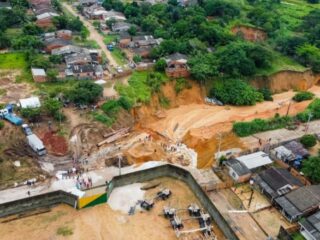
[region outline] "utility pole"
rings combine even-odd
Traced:
[[[288,116],[291,105],[292,101],[291,103],[291,100],[289,100],[289,104],[287,109],[286,116]]]
[[[219,145],[218,143],[218,152],[216,162],[217,167],[220,167],[221,148],[222,137],[222,133],[220,131],[218,134]]]
[[[118,164],[119,172],[119,176],[121,176],[121,165],[122,157],[119,153],[118,158]]]
[[[309,129],[309,125],[312,117],[313,117],[312,113],[309,113],[308,115],[308,119],[305,131],[305,133],[306,135]]]

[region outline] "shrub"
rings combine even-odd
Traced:
[[[156,62],[154,68],[156,69],[154,70],[160,71],[164,71],[167,65],[165,60],[162,58],[160,59]]]
[[[302,172],[303,172],[305,176],[309,177],[313,182],[319,183],[320,181],[320,173],[319,175],[320,169],[320,158],[319,156],[309,157],[306,161],[303,161]]]
[[[40,117],[41,113],[41,109],[39,108],[23,108],[25,109],[21,109],[21,115],[25,118],[26,118],[30,121],[35,121]]]
[[[111,126],[114,122],[114,119],[104,114],[100,114],[96,113],[93,115],[95,120],[107,125],[107,126]]]
[[[165,82],[160,73],[149,73],[146,80],[147,85],[151,88],[152,92],[159,92],[162,84]]]
[[[241,80],[237,80],[231,79],[233,80],[229,80],[217,81],[215,82],[212,89],[210,91],[209,95],[210,97],[214,97],[226,104],[239,105],[255,105],[257,101],[258,102],[264,101],[263,100],[263,95],[254,88],[245,82]]]
[[[312,101],[304,111],[298,114],[297,115],[297,119],[303,122],[307,122],[309,120],[309,116],[311,121],[312,120],[320,119],[320,99],[317,98]]]
[[[2,121],[0,121],[0,129],[3,129],[4,127],[4,122]]]
[[[238,136],[243,137],[251,135],[255,133],[272,130],[286,127],[286,126],[291,124],[293,120],[291,117],[287,116],[280,117],[279,115],[274,116],[276,117],[267,120],[261,119],[255,119],[250,122],[237,122],[233,124],[233,130]]]
[[[118,101],[119,104],[123,109],[127,110],[127,111],[131,109],[133,105],[133,101],[132,103],[129,98],[125,97],[120,97]]]
[[[294,101],[299,102],[307,100],[309,100],[313,99],[314,95],[313,93],[307,91],[304,91],[296,93],[294,97],[293,98]]]
[[[163,96],[159,96],[159,100],[160,104],[162,107],[166,108],[170,107],[170,101],[167,97]]]
[[[119,111],[120,105],[118,101],[116,100],[110,100],[106,102],[101,106],[102,111],[107,114],[111,115],[115,114]]]
[[[271,93],[270,89],[266,88],[262,88],[258,90],[263,96],[264,100],[267,101],[273,101],[272,93]]]
[[[102,95],[103,89],[101,86],[96,84],[89,81],[80,81],[74,88],[66,93],[66,97],[70,99],[72,102],[80,104],[90,104],[96,102],[100,97]]]
[[[303,147],[310,148],[316,145],[317,141],[315,136],[313,135],[307,134],[309,135],[304,135],[300,140],[300,142],[305,146]]]
[[[56,112],[53,116],[56,121],[65,121],[66,120],[66,116],[64,114],[60,112]]]
[[[182,90],[186,88],[189,89],[192,87],[190,83],[185,79],[184,78],[180,78],[176,80],[175,87],[175,91],[177,94],[181,92]]]
[[[73,234],[73,230],[67,226],[61,226],[63,227],[59,227],[57,230],[57,235],[68,236]]]

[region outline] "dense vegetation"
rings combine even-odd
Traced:
[[[135,2],[127,3],[117,0],[105,0],[102,5],[107,9],[113,9],[123,12],[130,22],[141,27],[143,31],[165,39],[160,45],[152,50],[151,57],[157,60],[155,69],[159,71],[163,70],[165,63],[162,58],[169,54],[179,52],[188,55],[190,70],[193,78],[201,82],[222,79],[227,83],[231,79],[245,80],[250,77],[261,74],[268,74],[283,69],[303,69],[294,61],[297,61],[307,67],[311,67],[314,71],[318,71],[320,58],[319,51],[319,10],[309,6],[307,2],[290,4],[283,3],[279,0],[258,0],[236,1],[208,0],[198,1],[199,5],[181,7],[176,0],[168,1],[168,4],[151,4],[144,2],[139,5]],[[265,41],[259,42],[246,42],[241,35],[232,35],[230,29],[236,25],[253,26],[266,32],[269,38]],[[253,96],[249,100],[243,99],[237,104],[254,104]],[[268,91],[260,91],[263,95],[265,100],[272,100]],[[303,5],[303,10],[299,10],[300,5]],[[221,84],[223,88],[229,84]],[[136,34],[136,29],[132,34]],[[289,56],[291,60],[284,56]],[[239,85],[245,86],[241,82]]]
[[[308,177],[315,183],[319,183],[320,181],[320,173],[319,175],[320,167],[320,157],[318,156],[312,156],[314,157],[309,157],[307,160],[303,161],[303,163],[302,172]]]
[[[311,100],[314,96],[314,94],[310,92],[306,91],[304,91],[296,93],[294,97],[293,98],[294,101],[299,102],[307,100]]]
[[[303,145],[306,148],[310,148],[316,145],[317,141],[316,137],[314,135],[308,134],[306,135],[304,135],[300,140],[300,141]]]
[[[316,98],[316,99],[312,101],[304,111],[300,113],[293,117],[289,116],[279,116],[277,113],[274,118],[268,119],[267,120],[261,119],[255,119],[251,121],[247,122],[235,122],[233,125],[233,130],[238,136],[243,137],[251,135],[255,133],[272,130],[286,127],[290,127],[297,120],[302,122],[306,122],[309,120],[313,120],[320,119],[320,99]]]

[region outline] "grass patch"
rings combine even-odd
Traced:
[[[145,71],[140,71],[142,72],[135,71],[130,78],[128,82],[130,86],[126,86],[122,84],[118,84],[116,85],[116,89],[122,97],[126,98],[131,104],[142,103],[149,103],[151,99],[152,93],[152,88],[147,84],[147,80],[148,74],[152,73],[153,72]],[[167,76],[163,73],[158,73],[161,74],[161,81],[162,83],[167,81],[168,80]]]
[[[127,60],[126,62],[126,58],[123,52],[118,48],[114,48],[113,52],[112,50],[111,53],[111,54],[118,65],[122,65],[126,64]]]
[[[107,44],[114,42],[116,42],[117,38],[118,40],[119,35],[113,34],[115,35],[111,34],[107,34],[109,35],[105,35],[104,39],[104,43]]]
[[[6,36],[10,39],[16,38],[17,37],[22,34],[22,29],[20,28],[8,28],[5,32]]]
[[[57,230],[57,235],[65,236],[69,236],[73,234],[73,231],[70,227],[66,226],[61,226],[63,227],[59,227]]]
[[[92,113],[92,115],[94,120],[102,123],[110,127],[114,123],[116,119],[110,117],[103,113],[99,112],[96,112]]]
[[[289,70],[302,72],[308,69],[297,62],[290,58],[281,54],[281,53],[274,51],[272,51],[272,59],[271,66],[268,68],[264,69],[260,69],[257,71],[257,75],[263,75],[268,76],[274,73],[285,70]]]
[[[99,49],[100,47],[96,41],[95,40],[91,40],[85,39],[87,40],[83,40],[79,37],[77,36],[72,40],[76,41],[74,42],[81,47],[96,49]]]
[[[7,94],[6,93],[6,89],[0,89],[0,96]]]
[[[293,240],[305,240],[305,239],[302,235],[302,234],[298,232],[296,233],[295,233],[291,236]]]
[[[26,58],[24,53],[16,52],[12,53],[8,53],[0,54],[0,69],[25,69],[27,66]]]
[[[56,95],[60,93],[64,93],[72,89],[77,82],[80,82],[76,80],[67,80],[65,81],[49,82],[41,83],[37,83],[36,85],[38,89],[39,90],[35,93],[41,95],[47,95],[51,97],[55,97]]]

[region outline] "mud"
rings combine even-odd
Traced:
[[[259,41],[263,41],[267,39],[267,34],[261,29],[253,27],[239,25],[232,28],[231,31],[233,34],[241,36],[244,39],[248,41],[252,41],[255,42]]]

